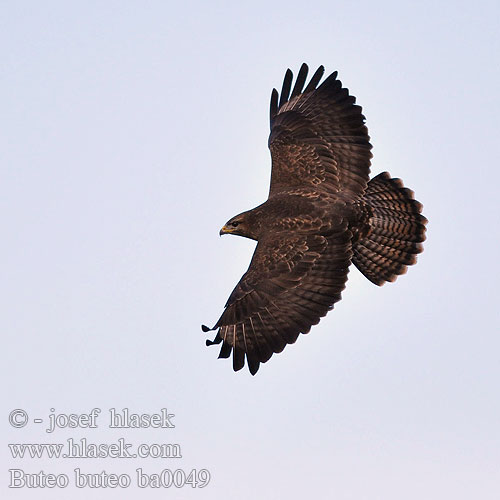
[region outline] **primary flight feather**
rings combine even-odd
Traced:
[[[257,240],[257,245],[249,267],[229,297],[222,315],[212,329],[202,325],[203,331],[218,330],[214,339],[206,344],[222,344],[219,357],[226,358],[232,355],[234,371],[242,369],[246,361],[252,374],[275,353],[281,352],[287,344],[294,343],[300,333],[307,333],[341,298],[350,264],[354,263],[369,280],[378,285],[394,280],[416,261],[416,255],[422,251],[426,220],[421,213],[422,205],[413,198],[413,192],[403,187],[401,179],[392,179],[387,171],[369,180],[371,147],[361,108],[333,73],[318,86],[325,70],[322,65],[305,85],[309,68],[303,63],[292,90],[293,74],[287,69],[280,95],[275,88],[271,95],[269,144],[272,160],[270,191],[266,202],[253,209],[231,218],[221,230],[219,234],[233,234]]]

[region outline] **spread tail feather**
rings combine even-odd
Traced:
[[[363,200],[371,210],[369,222],[370,229],[367,235],[356,242],[353,247],[353,262],[356,266],[369,280],[378,285],[394,281],[398,275],[405,273],[408,266],[416,263],[416,255],[423,251],[422,243],[425,239],[425,235],[427,219],[421,213],[422,205],[413,198],[413,192],[405,187],[400,179],[391,178],[389,172],[384,172],[371,179],[364,195]]]

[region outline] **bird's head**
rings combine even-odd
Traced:
[[[231,218],[222,228],[219,233],[222,237],[223,234],[232,234],[241,236],[256,240],[257,240],[257,236],[253,222],[253,218],[251,212],[245,212]]]

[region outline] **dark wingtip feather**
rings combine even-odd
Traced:
[[[207,332],[211,331],[212,329],[203,324],[201,326],[202,331],[206,333]]]
[[[271,96],[270,109],[270,119],[272,120],[276,115],[278,111],[278,102],[279,96],[278,91],[274,88],[273,88]]]
[[[248,364],[249,370],[252,376],[254,376],[257,372],[259,370],[260,362],[256,360],[252,360],[247,357]]]
[[[219,344],[222,342],[222,338],[219,334],[219,332],[218,331],[215,337],[212,341],[210,340],[206,340],[206,345],[207,347],[213,345]]]
[[[279,108],[288,101],[288,100],[290,93],[291,85],[293,78],[293,74],[291,70],[287,69],[284,79],[281,92],[278,108]]]
[[[321,65],[316,71],[310,81],[303,93],[306,93],[315,89],[317,85],[321,79],[323,75],[325,70],[324,66]]]
[[[233,349],[233,371],[237,371],[241,370],[244,366],[245,362],[245,355],[244,351],[235,346]]]
[[[340,88],[341,84],[337,79],[338,72],[336,71],[335,71],[329,75],[322,83],[318,89],[324,89],[337,82],[336,85],[338,85],[338,88]],[[355,102],[355,98],[353,96],[349,96],[352,100],[353,104]],[[346,88],[345,91],[346,96],[348,96],[348,92]]]
[[[224,342],[221,347],[221,349],[218,358],[229,358],[232,350],[232,346],[229,344]]]
[[[291,98],[295,97],[301,93],[305,83],[307,76],[308,72],[308,68],[307,64],[303,63],[299,71],[296,82],[292,91]]]

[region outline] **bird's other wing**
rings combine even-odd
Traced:
[[[228,358],[233,351],[233,367],[236,372],[244,366],[245,356],[251,373],[255,375],[261,362],[265,362],[275,353],[281,352],[287,344],[294,343],[300,333],[307,333],[341,298],[341,292],[344,288],[352,255],[351,246],[351,233],[344,223],[327,236],[283,233],[259,240],[248,270],[243,276],[228,299],[223,314],[213,328],[218,330],[214,341],[207,341],[207,345],[223,342],[219,357]]]
[[[339,195],[351,200],[359,198],[365,191],[369,176],[371,153],[371,146],[361,107],[355,104],[355,99],[337,78],[337,72],[333,73],[318,86],[324,71],[323,65],[316,71],[304,89],[309,67],[303,63],[292,90],[293,73],[287,69],[280,95],[275,88],[271,93],[270,118],[271,131],[269,139],[269,146],[272,158],[272,175],[269,195],[299,187],[310,187]]]

